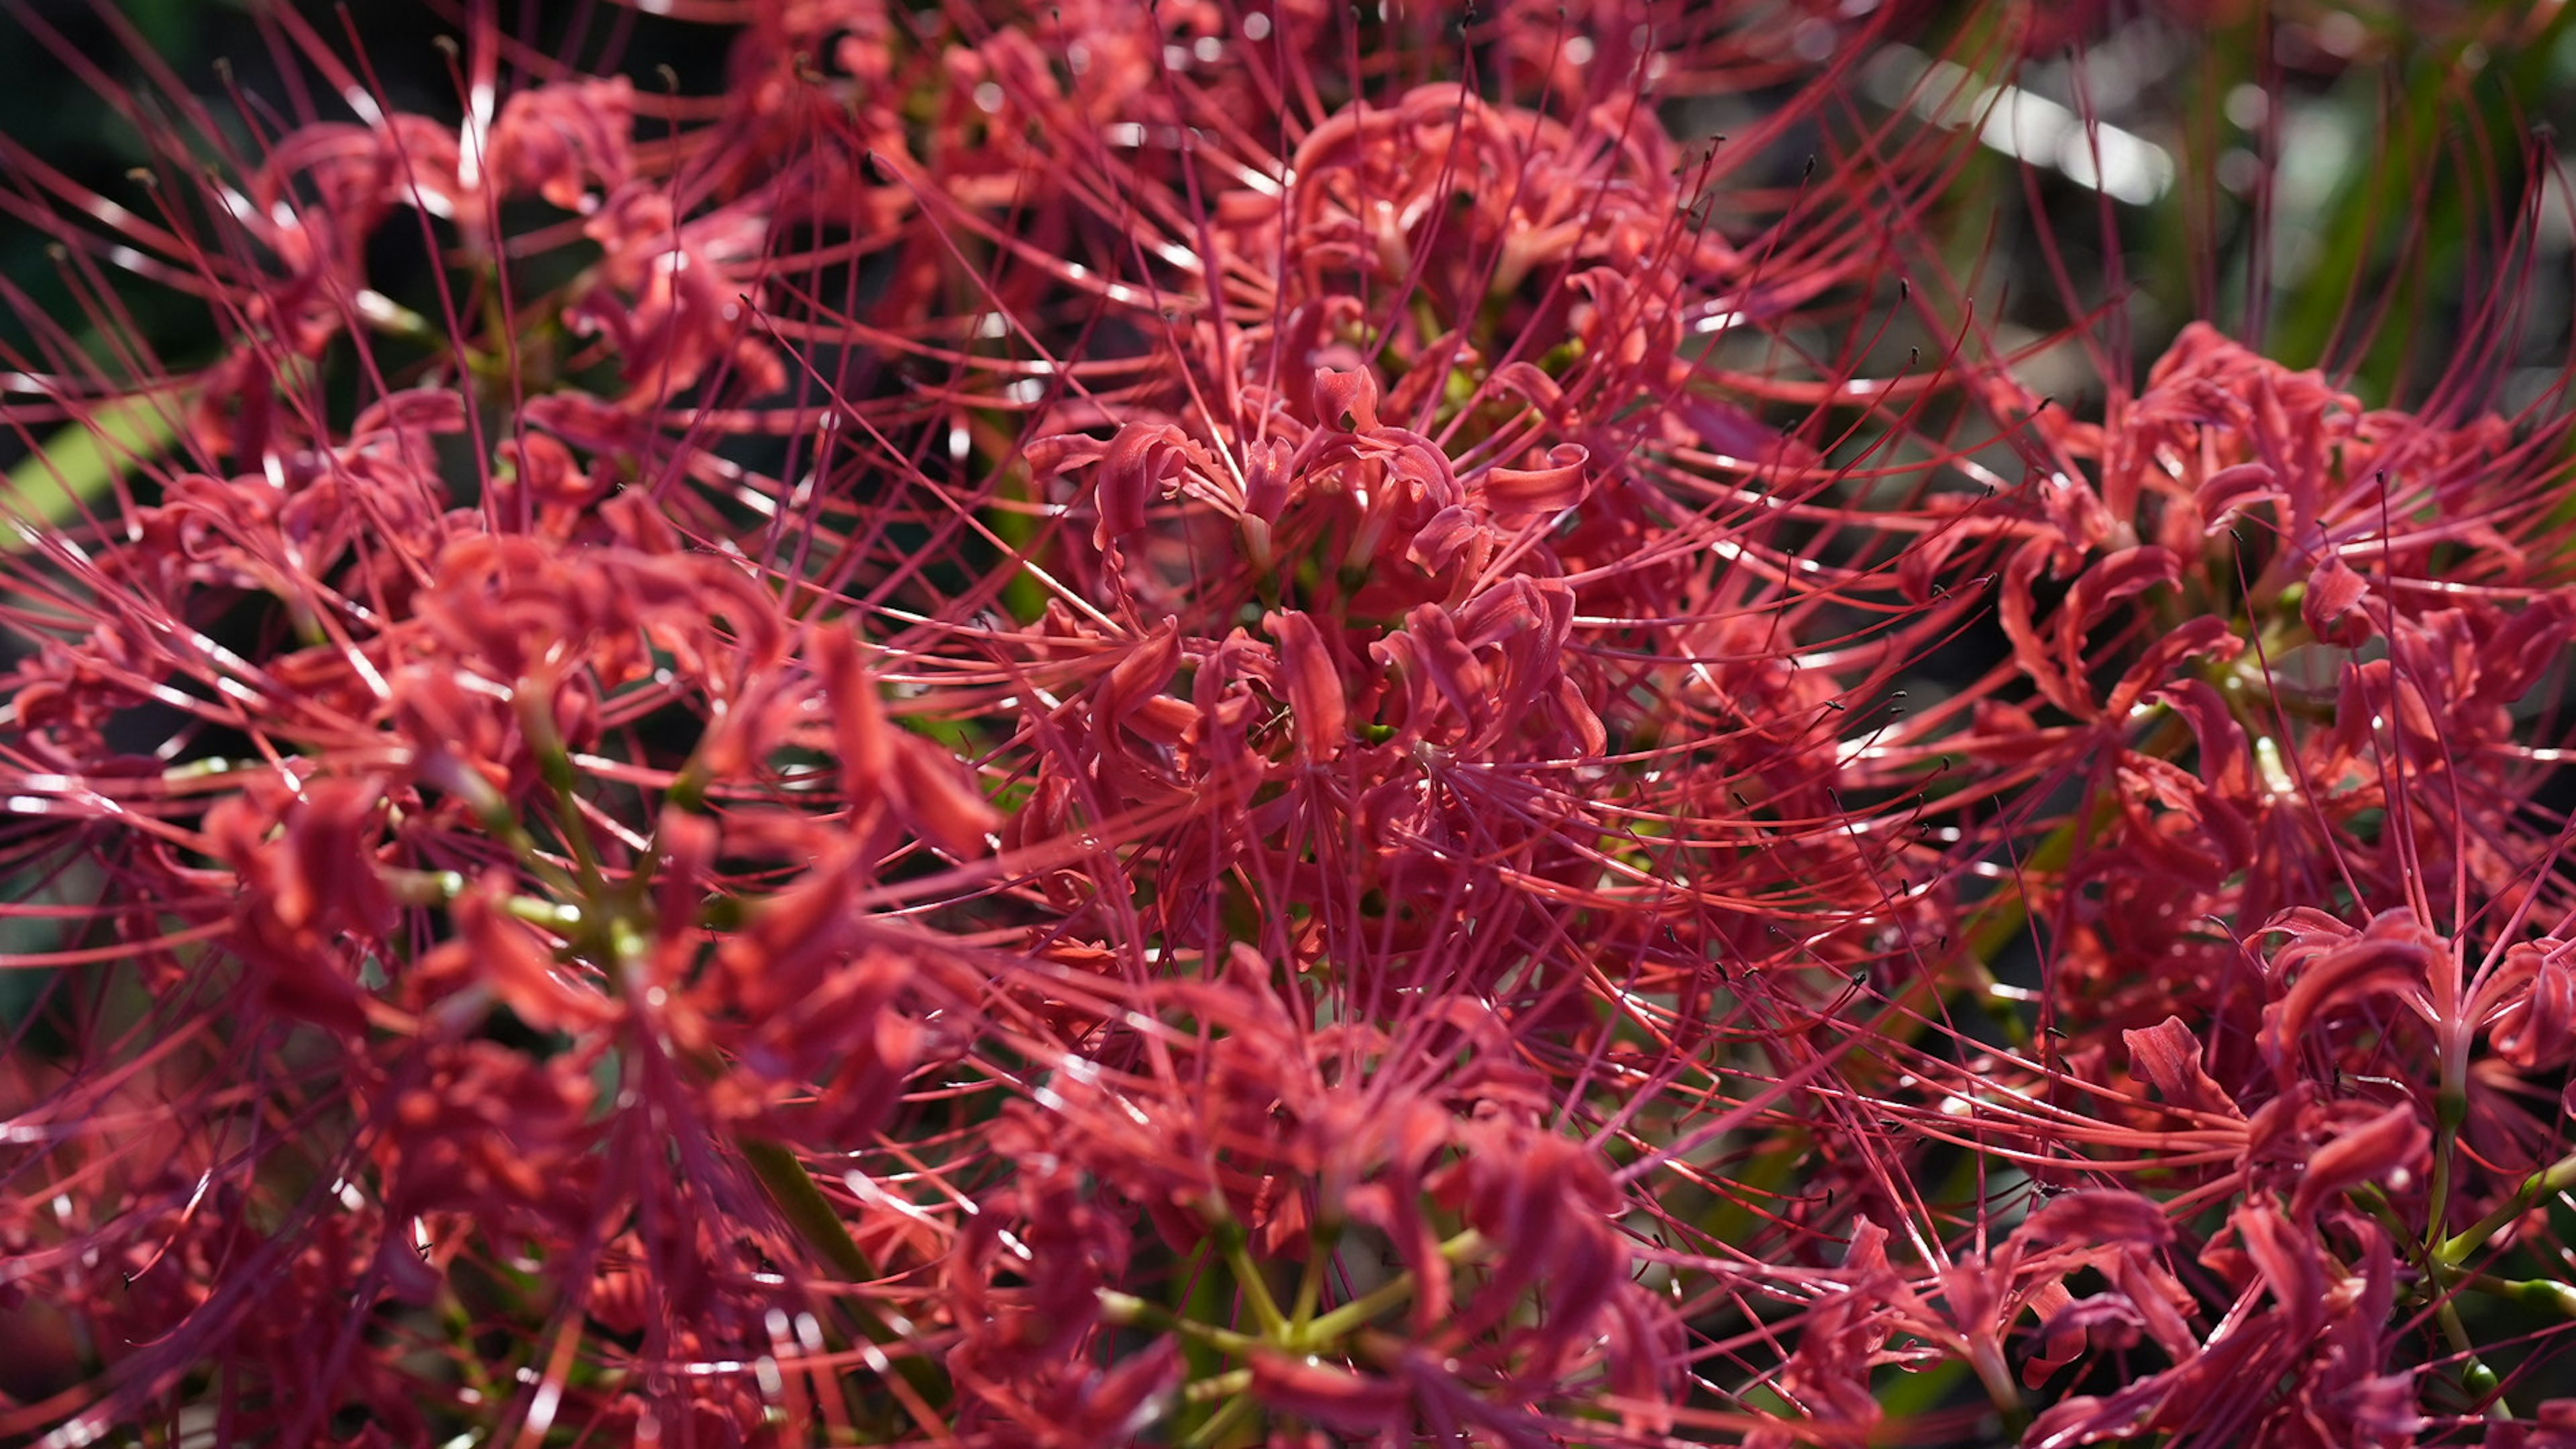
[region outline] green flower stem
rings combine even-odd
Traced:
[[[1302,1332],[1302,1341],[1284,1346],[1303,1352],[1334,1343],[1388,1309],[1409,1301],[1418,1286],[1416,1275],[1408,1270],[1382,1285],[1314,1319]],[[1439,1248],[1441,1258],[1454,1264],[1480,1255],[1488,1244],[1480,1233],[1470,1228],[1444,1241]]]
[[[1319,1306],[1328,1263],[1336,1250],[1341,1233],[1340,1225],[1325,1226],[1319,1223],[1309,1234],[1307,1257],[1290,1312],[1292,1330],[1302,1333],[1308,1328]]]
[[[747,1136],[736,1139],[738,1149],[795,1234],[824,1259],[845,1282],[862,1285],[879,1277],[876,1268],[858,1246],[800,1159],[782,1143]],[[944,1404],[951,1393],[944,1370],[925,1355],[909,1350],[908,1336],[867,1303],[851,1296],[840,1300],[869,1341],[879,1347],[907,1350],[886,1355],[897,1374],[929,1404]]]
[[[2466,1118],[2469,1103],[2464,1087],[2454,1078],[2465,1067],[2459,1053],[2447,1053],[2443,1066],[2443,1081],[2436,1095],[2435,1129],[2431,1152],[2431,1179],[2424,1241],[2427,1251],[2436,1255],[2447,1245],[2441,1234],[2448,1217],[2453,1175],[2453,1164],[2459,1128]]]
[[[2526,1179],[2514,1195],[2489,1215],[2461,1233],[2440,1243],[2434,1254],[2444,1266],[2456,1267],[2498,1232],[2513,1223],[2543,1199],[2576,1186],[2576,1155],[2568,1156]]]
[[[1264,1328],[1258,1335],[1218,1326],[1123,1292],[1102,1288],[1096,1294],[1104,1320],[1112,1324],[1153,1330],[1181,1337],[1195,1355],[1209,1351],[1240,1361],[1265,1348],[1299,1356],[1334,1351],[1345,1337],[1363,1328],[1377,1316],[1412,1299],[1418,1287],[1417,1275],[1409,1271],[1328,1312],[1314,1315],[1312,1299],[1301,1284],[1295,1319],[1277,1315],[1238,1226],[1221,1215],[1213,1225],[1211,1240]],[[1182,1445],[1210,1446],[1226,1441],[1259,1407],[1249,1394],[1250,1369],[1238,1368],[1195,1375],[1182,1391],[1182,1425],[1187,1428],[1191,1413],[1221,1399],[1222,1403],[1181,1437]],[[1443,1259],[1456,1264],[1483,1253],[1488,1241],[1472,1228],[1445,1240],[1438,1249]],[[1329,1255],[1330,1237],[1319,1230],[1311,1263]],[[1314,1295],[1321,1295],[1321,1273],[1316,1269]],[[1260,1310],[1269,1301],[1270,1315]]]
[[[2458,1313],[2455,1301],[2447,1298],[2437,1306],[2436,1317],[2446,1340],[2461,1360],[2460,1373],[2462,1387],[2472,1398],[2487,1403],[2491,1412],[2503,1417],[2511,1417],[2498,1395],[2501,1383],[2500,1376],[2476,1354],[2475,1345]]]
[[[1232,1270],[1217,1257],[1212,1241],[1203,1239],[1188,1255],[1185,1267],[1173,1282],[1174,1302],[1155,1305],[1170,1318],[1212,1328],[1222,1322],[1231,1323],[1236,1297]],[[1220,1374],[1245,1353],[1244,1348],[1219,1346],[1203,1334],[1181,1334],[1186,1379],[1193,1382]],[[1171,1430],[1176,1437],[1186,1437],[1215,1413],[1213,1405],[1185,1400],[1180,1405]],[[1253,1344],[1259,1340],[1221,1327],[1217,1331]]]
[[[508,799],[492,787],[466,762],[442,751],[430,754],[423,773],[428,782],[457,796],[472,810],[485,830],[507,847],[529,874],[560,895],[573,898],[585,897],[582,883],[543,854],[534,837],[521,822]]]
[[[1273,1342],[1284,1342],[1290,1330],[1290,1321],[1274,1297],[1258,1263],[1250,1255],[1246,1232],[1218,1203],[1210,1210],[1212,1238],[1236,1279],[1248,1307],[1260,1324],[1264,1338]]]
[[[1261,1338],[1190,1319],[1151,1302],[1111,1289],[1099,1289],[1096,1294],[1105,1320],[1117,1325],[1145,1327],[1179,1335],[1209,1345],[1236,1356],[1244,1356],[1266,1344]]]
[[[1184,1401],[1200,1403],[1231,1395],[1240,1396],[1250,1389],[1253,1375],[1249,1368],[1234,1370],[1189,1384],[1181,1391]]]
[[[1245,1426],[1258,1410],[1257,1401],[1247,1392],[1237,1392],[1202,1425],[1182,1441],[1183,1449],[1208,1449],[1223,1442],[1239,1428]],[[1249,1373],[1244,1371],[1245,1382],[1249,1383]]]
[[[2550,1279],[2507,1280],[2486,1274],[2470,1274],[2458,1280],[2461,1287],[2503,1298],[2521,1305],[2554,1312],[2565,1318],[2576,1319],[2576,1286]]]
[[[563,840],[577,865],[585,898],[603,900],[608,893],[596,848],[582,814],[577,770],[551,716],[551,702],[522,690],[515,700],[523,734],[528,740],[540,774],[557,803]]]
[[[2376,1184],[2364,1184],[2348,1191],[2348,1198],[2373,1216],[2425,1277],[2420,1285],[2421,1295],[2432,1303],[2435,1320],[2451,1349],[2460,1359],[2462,1389],[2474,1398],[2490,1403],[2492,1413],[2505,1413],[2498,1392],[2502,1380],[2476,1352],[2476,1346],[2458,1312],[2453,1292],[2468,1277],[2441,1261],[2437,1247],[2417,1244],[2406,1222]],[[2338,1271],[2350,1276],[2349,1266],[2338,1263]]]
[[[789,1148],[771,1140],[743,1137],[736,1142],[750,1167],[796,1233],[848,1282],[868,1282],[878,1277],[875,1267],[856,1244],[806,1168]]]

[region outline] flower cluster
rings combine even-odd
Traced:
[[[399,111],[366,65],[285,8],[265,19],[295,78],[230,121],[128,97],[162,173],[138,210],[17,154],[10,213],[56,239],[81,319],[27,314],[2,405],[28,445],[0,580],[10,651],[0,750],[8,980],[0,1094],[1,1436],[231,1443],[1670,1444],[2576,1445],[2576,1402],[2548,1391],[2576,1304],[2560,1222],[2576,1011],[2576,911],[2551,798],[2575,614],[2560,424],[2440,397],[2384,410],[2198,324],[2095,407],[2053,406],[1951,301],[1933,215],[1975,135],[1869,109],[1846,82],[1904,19],[1866,5],[886,5],[874,0],[681,0],[637,7],[727,46],[722,92],[701,97],[535,57],[475,5],[456,55],[462,122]],[[164,357],[118,288],[170,289],[204,306],[202,347]],[[1712,143],[1687,118],[1712,97],[1758,120]]]

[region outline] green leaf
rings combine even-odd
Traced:
[[[51,529],[66,526],[106,494],[120,470],[160,455],[178,438],[188,409],[181,389],[165,388],[126,396],[100,406],[85,419],[59,429],[7,473],[6,517],[0,517],[0,550],[17,551],[32,542],[27,522]]]

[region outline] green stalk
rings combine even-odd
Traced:
[[[1171,1310],[1125,1293],[1103,1288],[1096,1293],[1105,1321],[1124,1326],[1141,1326],[1179,1335],[1239,1357],[1264,1346],[1266,1340],[1183,1316]]]
[[[1264,1338],[1274,1342],[1284,1341],[1289,1329],[1289,1320],[1275,1299],[1258,1263],[1251,1257],[1244,1229],[1220,1208],[1210,1234],[1237,1280],[1247,1305],[1261,1325]]]
[[[2514,1222],[2544,1198],[2576,1186],[2576,1155],[2570,1155],[2527,1179],[2513,1196],[2486,1217],[2459,1234],[2440,1243],[2434,1251],[2435,1258],[2445,1267],[2455,1267],[2497,1233]]]
[[[735,1142],[751,1169],[796,1235],[826,1261],[845,1282],[862,1285],[879,1277],[876,1269],[856,1243],[799,1158],[785,1144],[744,1136]],[[879,1347],[904,1350],[886,1355],[896,1372],[927,1401],[944,1403],[951,1391],[943,1369],[923,1354],[911,1351],[906,1335],[889,1323],[874,1307],[852,1296],[841,1300],[868,1340]]]
[[[1409,1269],[1370,1291],[1313,1320],[1305,1331],[1303,1343],[1296,1346],[1309,1349],[1328,1345],[1368,1323],[1380,1313],[1410,1300],[1419,1284],[1416,1275]],[[1470,1228],[1444,1241],[1439,1248],[1440,1257],[1454,1264],[1472,1258],[1483,1251],[1487,1242],[1478,1231]]]

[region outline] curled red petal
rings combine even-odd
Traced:
[[[2422,985],[2435,963],[2431,949],[2419,941],[2365,935],[2321,954],[2305,967],[2286,997],[2268,1007],[2261,1037],[2267,1056],[2284,1072],[2313,1019],[2327,1010],[2374,995],[2407,993]]]
[[[2328,553],[2311,571],[2300,607],[2303,620],[2319,639],[2348,647],[2360,643],[2371,634],[2371,620],[2357,608],[2368,592],[2366,581],[2336,554]]]
[[[2143,1075],[2168,1102],[2191,1109],[2241,1117],[2243,1112],[2201,1065],[2201,1041],[2180,1018],[2170,1016],[2155,1027],[2123,1031],[2123,1038],[2131,1054],[2132,1071]]]
[[[2394,1187],[2420,1167],[2427,1154],[2431,1136],[2413,1105],[2401,1103],[2320,1147],[2310,1159],[2293,1198],[2292,1215],[2302,1218],[2310,1217],[2320,1205],[2345,1190],[2366,1181],[2380,1181]]]
[[[1122,427],[1106,448],[1095,482],[1095,503],[1099,516],[1094,535],[1095,546],[1106,549],[1117,539],[1143,530],[1147,523],[1146,506],[1159,494],[1168,494],[1171,485],[1201,454],[1196,444],[1171,424],[1130,423]]]
[[[1340,675],[1316,625],[1305,613],[1291,610],[1271,613],[1265,622],[1278,643],[1299,760],[1310,765],[1327,762],[1339,754],[1347,734],[1347,703]]]
[[[1364,367],[1345,370],[1317,369],[1313,378],[1317,414],[1328,426],[1363,435],[1376,432],[1380,425],[1377,408],[1380,392],[1374,373]]]
[[[1000,815],[975,785],[963,762],[931,740],[908,734],[901,737],[894,761],[894,776],[905,824],[952,856],[979,856],[1002,821]]]
[[[2160,1245],[2173,1239],[2173,1229],[2166,1215],[2153,1201],[2133,1191],[2091,1190],[2060,1195],[2031,1214],[2016,1235],[2039,1244],[2075,1243],[2089,1245],[2121,1244]]]
[[[2511,979],[2514,990],[2496,1014],[2488,1030],[2498,1056],[2527,1071],[2563,1063],[2576,1047],[2576,965],[2567,942],[2550,940],[2539,943],[2518,943],[2509,949],[2501,977]]]
[[[1589,490],[1588,449],[1578,444],[1561,444],[1550,451],[1548,466],[1539,469],[1489,468],[1482,483],[1488,504],[1498,515],[1549,512],[1577,505]]]
[[[2278,485],[2278,475],[2269,465],[2261,462],[2247,462],[2220,469],[2207,477],[2197,491],[2195,500],[2203,517],[2206,531],[2213,534],[2224,530],[2237,512],[2260,501],[2284,497]]]

